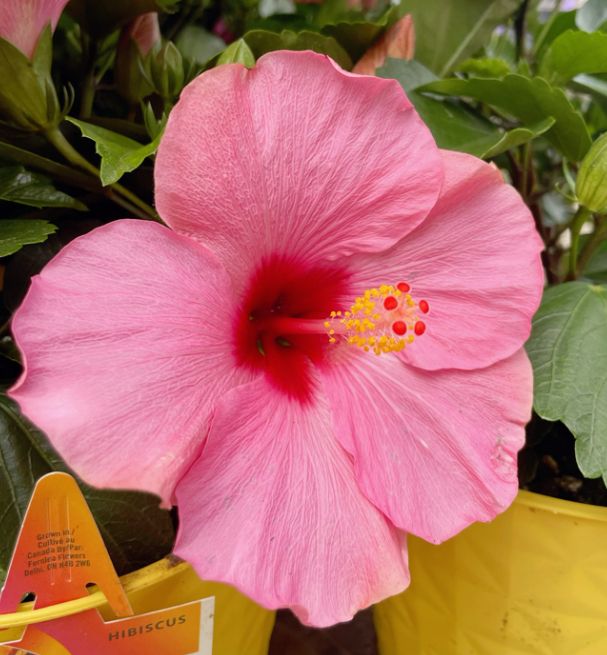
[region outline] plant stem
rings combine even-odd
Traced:
[[[97,168],[78,153],[64,136],[58,127],[53,127],[45,132],[45,136],[54,147],[71,163],[76,166],[85,170],[99,180],[100,173]],[[151,206],[120,184],[114,183],[108,187],[108,196],[113,200],[130,211],[135,209],[135,213],[142,213],[143,217],[162,222],[155,210]]]
[[[141,212],[141,209],[135,205],[131,203],[125,198],[120,196],[110,189],[106,190],[106,196],[112,201],[116,204],[120,206],[128,211],[130,215],[135,216],[140,216]],[[155,220],[161,222],[158,218],[155,218],[146,216],[145,218],[151,220]]]
[[[91,117],[94,100],[96,88],[96,82],[94,73],[94,69],[90,69],[86,74],[83,80],[79,114],[80,118],[85,119]]]
[[[49,142],[71,163],[76,166],[85,170],[89,173],[98,178],[99,174],[98,169],[78,153],[70,144],[58,127],[51,127],[44,133]]]
[[[523,58],[525,55],[525,44],[524,42],[526,30],[526,16],[529,4],[529,0],[523,0],[516,14],[514,21],[516,56],[517,60]]]
[[[571,238],[571,243],[569,257],[569,267],[567,279],[570,280],[575,280],[578,275],[578,256],[580,236],[582,227],[591,216],[591,212],[586,208],[580,205],[570,224]]]
[[[578,275],[583,272],[591,258],[597,248],[607,236],[607,224],[606,217],[602,216],[597,216],[595,222],[595,227],[594,231],[585,244],[578,259],[576,274]]]
[[[533,155],[530,142],[519,149],[519,157],[515,156],[510,150],[507,154],[510,162],[510,170],[513,184],[518,190],[532,214],[537,230],[546,246],[541,255],[542,262],[548,282],[552,284],[558,282],[558,277],[554,272],[551,257],[548,234],[544,222],[542,209],[538,201],[538,195],[536,189],[536,178],[533,166]]]
[[[82,44],[83,52],[85,52],[85,64],[84,75],[82,81],[79,117],[84,119],[88,118],[92,113],[93,106],[96,88],[96,83],[95,68],[97,56],[97,45],[95,41],[87,37],[83,34]]]

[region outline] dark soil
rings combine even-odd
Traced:
[[[376,640],[371,610],[365,610],[356,615],[352,621],[334,626],[326,629],[315,629],[302,626],[290,611],[279,611],[269,650],[269,655],[377,655]]]
[[[607,488],[601,478],[591,479],[584,478],[577,465],[575,455],[575,438],[561,422],[552,423],[541,420],[536,416],[528,428],[527,445],[519,454],[519,478],[521,488],[557,498],[595,505],[607,506]]]

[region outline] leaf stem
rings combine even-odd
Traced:
[[[570,224],[571,238],[571,243],[569,255],[569,267],[567,279],[570,280],[575,280],[578,275],[578,256],[581,231],[583,226],[591,216],[591,212],[586,208],[580,205]]]
[[[155,210],[148,204],[119,183],[114,183],[108,187],[108,195],[113,201],[127,209],[141,216],[158,222],[162,222]],[[45,136],[49,141],[69,162],[78,167],[85,170],[99,180],[100,174],[98,169],[75,150],[63,134],[58,127],[52,127],[45,132]]]

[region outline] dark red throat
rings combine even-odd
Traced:
[[[310,266],[285,257],[273,256],[263,260],[251,279],[243,301],[237,313],[235,328],[236,355],[239,364],[265,373],[271,384],[284,393],[304,403],[310,402],[313,390],[310,364],[322,364],[328,345],[328,339],[326,333],[312,334],[284,334],[272,324],[273,319],[280,317],[307,319],[326,319],[332,310],[339,309],[338,302],[347,292],[347,276],[344,270],[335,265]]]

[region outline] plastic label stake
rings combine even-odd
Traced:
[[[46,475],[38,481],[28,507],[14,551],[5,584],[0,595],[0,614],[16,612],[23,596],[35,594],[35,610],[90,596],[86,585],[95,584],[103,592],[117,619],[106,622],[95,608],[27,625],[18,639],[4,640],[0,629],[0,655],[148,655],[153,652],[168,655],[211,655],[214,599],[209,598],[142,614],[134,615],[89,508],[74,478],[67,474],[58,472]]]

